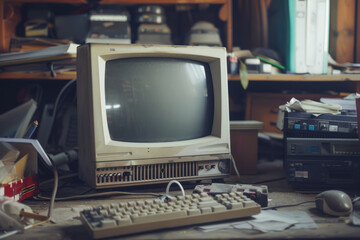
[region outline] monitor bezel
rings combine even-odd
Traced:
[[[161,45],[157,46],[153,45],[117,45],[93,44],[90,54],[91,58],[91,75],[93,120],[94,142],[95,145],[96,161],[104,161],[155,158],[174,156],[183,156],[217,154],[230,153],[228,100],[227,83],[226,50],[220,47],[165,46]],[[105,67],[106,61],[122,58],[135,58],[137,57],[166,57],[188,59],[208,63],[212,77],[214,93],[214,117],[211,135],[195,139],[189,140],[167,142],[145,143],[139,143],[119,141],[115,141],[110,138],[106,117],[105,90]]]

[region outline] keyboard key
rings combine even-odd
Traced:
[[[187,213],[184,211],[177,211],[171,212],[173,211],[167,211],[167,212],[159,214],[156,215],[156,220],[158,221],[163,220],[174,219],[174,218],[187,216]],[[135,223],[140,223],[153,222],[154,220],[154,216],[152,215],[140,215],[138,216],[132,217],[132,221]]]

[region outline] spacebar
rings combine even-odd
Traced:
[[[165,213],[141,216],[131,216],[133,223],[140,223],[155,222],[163,220],[167,220],[174,219],[187,216],[187,214],[185,210],[178,210],[180,211],[169,212],[165,212]]]

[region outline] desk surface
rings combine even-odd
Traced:
[[[277,239],[309,239],[320,238],[327,239],[331,238],[344,239],[360,239],[360,227],[351,226],[345,223],[346,218],[330,217],[320,214],[315,208],[315,204],[308,203],[294,207],[281,208],[278,211],[288,210],[286,211],[298,210],[306,212],[315,222],[319,227],[316,229],[288,229],[284,231],[263,233],[253,230],[247,230],[225,229],[207,233],[201,231],[192,226],[127,236],[120,239],[268,239],[272,238]],[[108,203],[118,199],[125,200],[134,199],[134,196],[119,196],[105,199],[94,199],[67,201],[56,201],[53,213],[56,223],[48,223],[26,230],[25,233],[14,235],[8,238],[12,240],[23,239],[45,239],[49,240],[62,239],[74,239],[78,240],[91,238],[85,228],[81,223],[78,216],[78,212],[86,206]],[[262,162],[259,166],[257,175],[241,176],[240,181],[237,179],[228,179],[233,183],[252,183],[275,179],[280,179],[276,181],[270,181],[266,183],[269,189],[269,206],[275,206],[298,203],[306,201],[313,200],[317,193],[303,193],[295,192],[284,178],[284,174],[281,162]],[[26,200],[24,203],[32,207],[33,211],[42,214],[46,215],[47,211],[48,203],[43,201]],[[158,189],[151,189],[155,191],[165,192],[165,186]],[[192,189],[188,186],[187,193],[191,193]],[[171,194],[178,195],[177,189]]]

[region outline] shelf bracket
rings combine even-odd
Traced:
[[[54,65],[53,62],[49,62],[48,61],[47,66],[49,69],[51,76],[52,77],[56,77],[56,73],[54,69]]]

